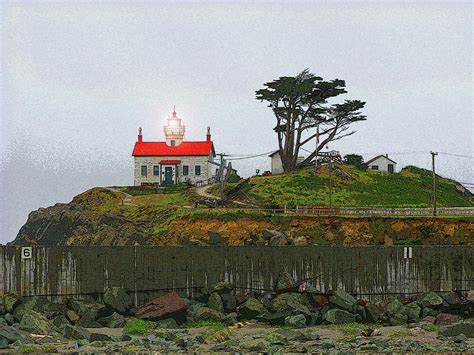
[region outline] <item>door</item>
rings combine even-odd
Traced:
[[[388,171],[389,173],[393,173],[394,171],[394,165],[392,164],[388,164]]]
[[[172,167],[165,167],[164,178],[163,185],[165,186],[169,186],[174,184],[173,177]]]

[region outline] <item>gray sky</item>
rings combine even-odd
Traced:
[[[367,159],[378,153],[389,153],[402,166],[410,164],[430,167],[430,154],[392,154],[399,152],[441,151],[473,156],[472,3],[327,3],[302,4],[288,3],[180,4],[150,3],[94,4],[24,3],[3,1],[0,5],[1,21],[1,94],[0,149],[0,242],[12,241],[31,210],[71,200],[74,195],[94,186],[134,184],[131,153],[139,125],[143,127],[145,140],[163,140],[162,125],[176,103],[178,115],[184,119],[188,140],[205,139],[206,126],[210,125],[217,151],[233,154],[250,154],[267,152],[277,146],[273,117],[267,105],[256,101],[254,92],[264,83],[283,75],[293,75],[305,68],[326,79],[346,79],[348,94],[344,98],[365,100],[368,120],[357,125],[358,133],[330,146],[343,152],[360,152]],[[473,159],[440,155],[437,163],[440,174],[473,183]],[[263,158],[234,162],[242,175],[269,169],[269,158]]]

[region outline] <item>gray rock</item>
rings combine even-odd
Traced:
[[[235,286],[231,283],[222,281],[224,282],[219,282],[205,287],[203,290],[203,294],[208,295],[212,294],[214,292],[219,293],[217,294],[221,295],[232,292]]]
[[[450,305],[459,305],[461,302],[461,300],[457,293],[453,292],[446,292],[448,293],[443,293],[439,295],[443,298],[444,302],[445,301]]]
[[[101,333],[91,333],[89,339],[90,342],[96,342],[94,341],[102,342],[113,341],[113,337],[112,339],[109,335]]]
[[[293,244],[296,246],[304,246],[308,245],[308,242],[306,237],[304,236],[299,236],[295,238],[294,237]]]
[[[232,325],[236,323],[237,323],[237,313],[233,312],[226,315],[225,325]]]
[[[461,333],[462,334],[457,335],[453,337],[452,336],[452,340],[456,343],[461,343],[467,340],[468,338],[467,336]]]
[[[224,313],[224,308],[222,300],[220,296],[217,292],[213,292],[209,297],[208,303],[207,303],[209,307],[210,308],[221,313]]]
[[[237,309],[239,317],[245,319],[252,319],[262,315],[266,312],[266,309],[261,302],[260,302],[256,299],[252,297],[250,297],[241,305]]]
[[[224,309],[227,312],[231,312],[235,310],[236,308],[236,299],[234,295],[230,293],[223,293],[222,295],[221,293],[221,298]]]
[[[224,322],[226,319],[226,315],[222,313],[207,307],[200,307],[196,312],[194,319],[197,321],[203,321],[207,320],[211,321]]]
[[[345,310],[339,309],[331,309],[326,312],[325,317],[326,321],[327,321],[333,324],[339,324],[355,322],[357,317],[353,314]]]
[[[167,319],[160,320],[155,323],[157,328],[166,329],[175,329],[179,328],[179,327],[175,319],[171,318],[167,318]]]
[[[59,333],[63,333],[65,326],[70,324],[68,320],[65,316],[61,315],[59,315],[57,316],[51,320],[51,324],[55,331],[56,331]]]
[[[401,325],[406,323],[408,319],[408,314],[406,307],[399,301],[395,299],[388,303],[386,308],[386,312],[389,318],[389,321],[391,325]]]
[[[462,319],[461,316],[452,314],[445,313],[441,313],[436,316],[436,318],[435,323],[441,326],[445,326],[453,324],[458,322]]]
[[[80,318],[77,324],[84,327],[97,327],[97,323],[96,321],[99,317],[101,313],[105,311],[106,306],[103,304],[93,302],[89,302],[82,300],[71,300],[70,304],[73,309],[80,317]]]
[[[278,292],[279,291],[285,290],[296,287],[296,283],[292,276],[287,272],[282,271],[284,272],[280,272],[277,278],[275,286],[275,290]]]
[[[131,298],[127,294],[122,287],[111,287],[106,290],[103,297],[103,302],[115,311],[121,314],[126,314],[130,308],[132,304]]]
[[[344,309],[350,312],[353,312],[355,308],[356,302],[356,300],[349,294],[346,291],[342,290],[335,290],[334,295],[330,298],[329,303],[339,308]]]
[[[438,313],[438,311],[434,309],[430,308],[423,308],[422,311],[422,316],[423,318],[428,316],[432,316],[436,317]]]
[[[132,337],[126,334],[123,334],[120,339],[122,341],[128,341],[132,340]]]
[[[467,302],[473,304],[474,304],[474,290],[469,290],[468,292],[467,290],[466,296],[466,298],[465,296]]]
[[[109,328],[120,328],[124,326],[126,322],[125,317],[121,315],[116,312],[115,311],[112,315],[98,319],[98,321],[100,324]]]
[[[306,325],[306,319],[304,315],[300,314],[299,315],[289,316],[285,318],[285,325],[292,327],[298,328],[307,326]]]
[[[305,295],[299,293],[294,292],[290,293],[285,293],[278,295],[272,300],[271,304],[271,308],[276,312],[281,312],[290,309],[295,309],[296,305],[299,304],[306,307],[307,309],[311,308],[309,301]]]
[[[433,292],[429,292],[425,294],[424,294],[419,301],[420,305],[425,308],[425,307],[430,308],[435,308],[442,305],[443,303],[443,298],[439,295]]]
[[[276,235],[272,237],[268,243],[271,246],[282,246],[290,244],[287,238],[282,234],[280,235]]]
[[[208,231],[209,241],[210,245],[216,246],[220,246],[225,245],[225,243],[220,233],[216,230],[210,230]]]
[[[301,340],[305,338],[304,334],[302,332],[293,330],[285,329],[279,329],[275,331],[275,334],[277,334],[283,337],[285,340],[290,341]]]
[[[261,322],[267,323],[271,325],[280,325],[284,324],[284,321],[286,317],[293,315],[293,311],[289,310],[285,311],[279,312],[267,312],[257,317]]]
[[[3,306],[5,314],[6,313],[12,313],[17,305],[21,303],[21,299],[19,296],[12,292],[7,292],[3,294],[2,301]]]
[[[407,315],[409,321],[414,321],[416,322],[420,320],[421,314],[421,308],[416,302],[412,302],[406,305],[405,306],[405,307]]]
[[[474,319],[468,319],[470,320],[465,320],[461,322],[455,323],[451,325],[445,326],[440,328],[439,333],[441,335],[447,337],[451,337],[462,334],[470,338],[474,338]]]
[[[91,333],[87,330],[83,328],[78,326],[66,325],[64,329],[64,333],[63,334],[65,338],[70,339],[78,340],[82,339],[89,340],[91,335]]]
[[[67,310],[66,312],[66,316],[69,321],[74,324],[78,322],[80,318],[78,314],[73,310]]]
[[[380,320],[383,316],[385,312],[384,308],[378,305],[370,303],[367,303],[365,306],[367,317],[367,321],[372,322],[376,322]]]
[[[0,326],[0,341],[2,341],[2,343],[12,344],[16,342],[17,341],[19,341],[24,344],[27,343],[31,343],[32,341],[24,336],[23,334],[18,331],[18,330],[11,326]]]
[[[28,332],[35,334],[39,334],[46,335],[48,334],[51,328],[51,324],[46,317],[39,313],[35,311],[31,310],[26,310],[23,315],[20,324],[19,329]]]

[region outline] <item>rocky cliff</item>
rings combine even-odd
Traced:
[[[320,218],[285,215],[276,215],[237,211],[209,210],[195,210],[178,206],[186,205],[187,192],[133,196],[119,189],[94,188],[76,196],[69,204],[59,204],[31,212],[26,223],[21,229],[12,244],[18,245],[209,245],[209,230],[217,231],[225,243],[231,245],[267,245],[270,239],[263,230],[275,230],[284,234],[287,240],[278,243],[306,245],[352,245],[429,244],[449,244],[474,245],[474,218],[441,218],[331,217]]]

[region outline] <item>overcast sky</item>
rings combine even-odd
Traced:
[[[283,75],[294,75],[306,68],[328,80],[337,78],[346,80],[348,93],[344,98],[365,100],[367,121],[357,124],[358,133],[330,146],[343,152],[362,153],[367,160],[377,153],[388,153],[402,167],[409,164],[430,168],[430,150],[473,156],[472,6],[470,2],[420,3],[300,3],[168,4],[164,3],[66,4],[26,3],[2,1],[0,5],[1,21],[1,87],[0,158],[1,189],[0,198],[0,244],[13,239],[30,211],[59,202],[69,202],[74,195],[94,186],[133,184],[133,162],[131,154],[139,126],[143,127],[144,140],[163,140],[162,125],[174,106],[186,126],[186,140],[205,139],[206,127],[210,125],[217,152],[233,154],[259,154],[273,149],[278,145],[273,131],[274,119],[269,108],[255,99],[255,92],[265,83]],[[474,183],[472,159],[439,155],[437,162],[439,174]],[[237,161],[233,164],[243,176],[271,167],[268,157]]]

